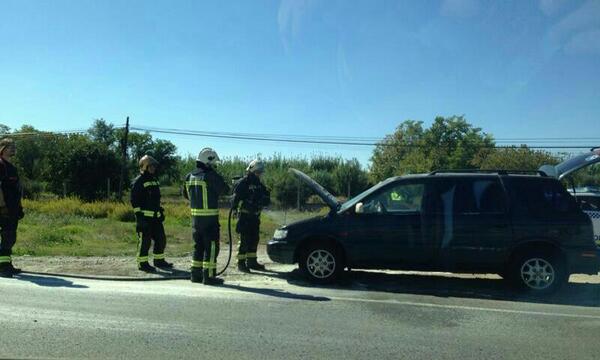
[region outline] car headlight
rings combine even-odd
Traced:
[[[274,239],[284,239],[287,237],[288,231],[288,230],[281,229],[277,229],[274,234]]]

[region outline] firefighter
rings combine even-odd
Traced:
[[[138,235],[138,250],[137,257],[138,269],[145,272],[156,272],[155,267],[166,270],[171,269],[174,265],[166,261],[164,253],[166,245],[166,237],[163,224],[165,218],[164,214],[164,210],[161,206],[161,197],[159,183],[156,174],[158,163],[153,157],[146,155],[139,160],[140,174],[132,183],[131,198],[131,205],[133,206],[136,219],[136,231]],[[152,240],[154,241],[153,258],[154,267],[149,264],[149,251]]]
[[[238,270],[248,273],[250,269],[257,270],[265,270],[265,267],[257,262],[257,248],[259,239],[260,216],[262,208],[270,204],[270,193],[260,180],[260,178],[264,171],[264,163],[257,159],[249,163],[246,169],[247,174],[237,183],[234,189],[233,208],[239,214],[236,230],[240,235],[240,240],[237,259],[238,261]]]
[[[191,270],[191,281],[197,283],[201,282],[206,285],[215,285],[222,284],[223,280],[216,277],[216,261],[220,248],[219,243],[220,233],[218,200],[220,195],[228,193],[229,189],[222,176],[214,170],[220,158],[212,148],[203,148],[196,159],[197,168],[186,176],[183,194],[185,198],[189,200],[192,219],[192,233],[194,244],[194,249]]]
[[[11,163],[12,159],[16,154],[16,147],[13,141],[8,138],[0,140],[0,242],[0,277],[10,277],[21,272],[21,270],[13,266],[11,257],[12,253],[12,249],[16,241],[18,221],[23,218],[24,215],[21,203],[22,189],[16,167]]]

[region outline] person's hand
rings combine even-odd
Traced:
[[[160,215],[158,219],[159,219],[160,222],[164,222],[165,218],[164,212],[164,208],[160,207],[160,212],[159,210]]]
[[[19,220],[23,219],[25,214],[24,213],[22,206],[21,208],[19,208],[17,216],[18,220]]]

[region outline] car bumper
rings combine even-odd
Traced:
[[[267,253],[270,259],[274,262],[286,264],[291,264],[295,263],[294,258],[295,247],[284,241],[278,240],[270,240],[267,244]]]
[[[585,250],[572,251],[568,253],[568,257],[569,269],[570,273],[591,274],[598,274],[600,271],[600,247],[598,247],[594,250],[587,249]]]

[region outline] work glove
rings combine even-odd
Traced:
[[[160,207],[159,214],[160,214],[158,219],[160,222],[164,222],[165,218],[164,212],[164,208],[162,207]]]
[[[138,232],[138,233],[146,231],[148,228],[148,223],[143,214],[136,213],[136,232]]]
[[[24,218],[24,214],[25,215],[22,207],[19,207],[17,216],[18,220],[20,220]]]

